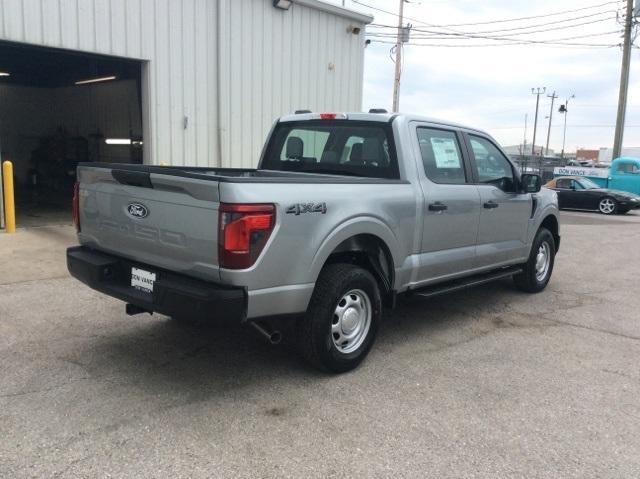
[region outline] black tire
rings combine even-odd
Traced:
[[[530,293],[537,293],[545,289],[552,275],[555,259],[556,247],[554,238],[550,231],[542,226],[538,231],[534,239],[528,261],[523,266],[524,269],[522,273],[513,276],[515,285],[521,290]],[[539,251],[546,243],[548,250],[549,262],[546,268],[544,276],[539,276],[536,265]]]
[[[618,209],[618,203],[614,198],[607,196],[602,198],[601,198],[598,204],[598,209],[601,214],[610,215],[616,214],[616,213]],[[613,205],[612,209],[606,209],[603,204],[606,202],[609,202],[613,204]]]
[[[306,315],[300,318],[296,325],[296,346],[303,358],[317,368],[334,373],[343,373],[356,368],[367,355],[374,342],[381,319],[382,303],[378,285],[374,277],[367,270],[351,264],[331,264],[324,267],[318,278]],[[370,317],[368,329],[363,326],[361,339],[352,344],[358,347],[352,351],[343,352],[336,346],[332,329],[338,320],[336,310],[351,291],[357,292],[357,300],[369,305]]]

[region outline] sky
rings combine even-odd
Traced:
[[[540,99],[536,145],[545,145],[551,100],[547,95],[555,91],[558,96],[555,104],[549,146],[558,152],[562,149],[564,116],[558,112],[559,104],[574,93],[576,98],[570,100],[567,121],[566,151],[571,152],[578,148],[597,148],[613,146],[622,53],[620,46],[605,48],[578,48],[573,46],[515,45],[464,47],[421,46],[408,44],[405,48],[399,111],[449,120],[486,130],[504,146],[521,144],[524,137],[525,115],[528,115],[527,144],[532,141],[536,97],[530,92],[533,87],[546,87],[547,91]],[[619,45],[622,41],[622,27],[615,18],[616,11],[623,13],[624,2],[601,0],[413,0],[405,5],[405,14],[416,29],[435,30],[428,25],[450,25],[437,29],[446,33],[492,31],[484,35],[507,35],[536,40],[579,38],[562,42]],[[376,107],[391,110],[394,73],[394,62],[389,58],[392,45],[373,42],[365,50],[363,109]],[[624,146],[640,147],[640,48],[632,51],[632,62]],[[375,10],[398,11],[399,0],[344,0],[347,8],[375,15],[374,24],[397,25],[398,17]],[[497,42],[480,39],[470,41],[453,38],[419,39],[428,33],[413,30],[411,43],[450,44],[484,44]],[[454,24],[485,22],[549,14],[554,15],[526,20],[466,26],[450,26]],[[368,38],[394,42],[393,38],[370,37],[372,33],[393,33],[394,29],[367,27]],[[521,32],[554,28],[554,30],[525,35]],[[576,9],[582,10],[561,14],[556,13]],[[528,30],[512,30],[529,26]]]

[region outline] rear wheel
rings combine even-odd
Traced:
[[[523,266],[524,268],[523,272],[513,277],[516,286],[523,291],[533,293],[541,292],[547,285],[549,281],[553,270],[556,250],[554,238],[550,231],[545,228],[540,228],[537,233],[534,239],[529,259]]]
[[[598,209],[602,214],[609,215],[616,213],[618,207],[617,202],[613,198],[609,197],[605,197],[600,200],[598,205]]]
[[[331,264],[324,268],[319,277],[306,314],[297,323],[296,345],[301,355],[313,365],[323,370],[338,373],[349,371],[358,366],[368,353],[375,339],[381,318],[381,298],[378,285],[374,277],[366,270],[350,264]]]

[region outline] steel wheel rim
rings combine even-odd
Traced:
[[[600,211],[605,214],[609,214],[613,212],[615,205],[614,201],[608,198],[607,198],[600,200],[599,207]]]
[[[548,242],[544,241],[539,247],[536,257],[535,265],[536,275],[536,279],[540,282],[544,281],[548,273],[550,265],[551,259],[551,249]]]
[[[331,332],[333,343],[337,350],[345,354],[355,351],[364,343],[371,325],[372,313],[371,301],[366,293],[359,289],[354,289],[346,293],[337,304],[332,317]]]

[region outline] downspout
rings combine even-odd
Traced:
[[[228,88],[226,80],[226,76],[228,73],[228,45],[227,24],[228,0],[218,0],[217,5],[217,47],[216,51],[217,85],[217,114],[218,166],[223,167],[223,153],[225,150],[223,144],[226,140],[228,113]]]

